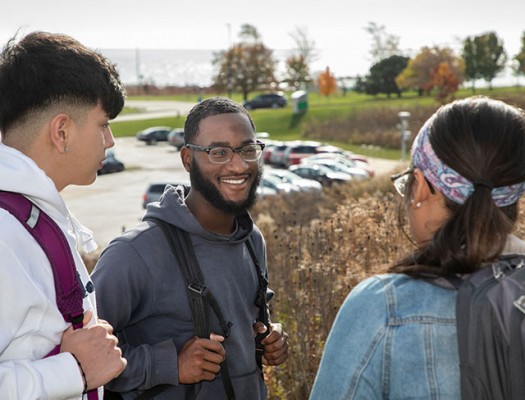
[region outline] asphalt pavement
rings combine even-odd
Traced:
[[[147,145],[133,137],[124,138],[116,138],[114,150],[116,158],[124,162],[126,169],[122,172],[99,176],[94,184],[87,186],[70,186],[62,191],[62,195],[71,212],[86,226],[94,232],[95,238],[100,247],[104,247],[115,237],[127,229],[134,227],[141,219],[144,213],[142,206],[143,195],[150,183],[189,183],[188,173],[183,169],[179,151],[165,142],[159,142],[155,145]],[[135,118],[140,119],[147,117],[155,118],[160,115],[186,114],[194,104],[190,103],[161,101],[128,101],[126,105],[130,107],[140,108],[144,111],[139,115],[132,114],[119,117],[115,120]],[[401,162],[370,158],[370,164],[376,171],[376,176],[392,171]]]

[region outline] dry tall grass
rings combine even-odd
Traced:
[[[279,367],[267,368],[265,372],[270,391],[270,399],[304,400],[308,398],[323,350],[325,341],[339,307],[346,296],[355,285],[364,278],[380,271],[389,263],[411,249],[411,244],[398,228],[399,197],[394,194],[389,178],[384,176],[363,183],[338,186],[328,189],[321,195],[280,196],[260,201],[251,212],[266,239],[271,288],[277,293],[271,304],[272,320],[283,323],[290,337],[290,356],[287,362]],[[521,212],[516,234],[525,239],[525,216]],[[85,260],[91,270],[98,255]]]
[[[399,198],[393,193],[388,177],[381,177],[357,187],[350,185],[333,188],[317,199],[281,197],[258,204],[253,214],[267,241],[270,284],[277,294],[271,306],[273,319],[282,322],[290,336],[290,358],[282,367],[267,368],[266,375],[270,388],[270,399],[306,400],[312,386],[327,336],[340,305],[352,288],[362,279],[383,269],[386,265],[410,250],[412,245],[398,227]],[[520,223],[517,230],[518,236],[522,237],[525,230],[525,218],[520,214]]]

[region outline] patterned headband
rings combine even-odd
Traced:
[[[504,207],[515,203],[525,192],[525,182],[508,186],[493,188],[490,182],[482,181],[472,182],[462,176],[452,168],[441,161],[434,152],[429,139],[432,119],[429,119],[421,129],[414,141],[411,152],[412,163],[415,167],[420,168],[429,182],[448,198],[458,204],[463,204],[467,200],[477,187],[482,186],[488,187],[491,191],[492,197],[497,207]]]

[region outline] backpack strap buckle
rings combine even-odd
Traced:
[[[193,292],[201,296],[206,296],[207,288],[207,286],[201,283],[197,282],[192,282],[188,284],[188,289]]]

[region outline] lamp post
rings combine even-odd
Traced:
[[[231,56],[232,49],[231,38],[231,24],[227,22],[228,38],[228,42],[227,57],[227,87],[228,97],[231,98],[232,96],[232,77]]]
[[[410,136],[410,132],[408,128],[408,122],[411,114],[407,111],[402,111],[398,113],[400,120],[400,124],[397,125],[400,130],[401,144],[401,160],[404,161],[406,160],[406,144]]]

